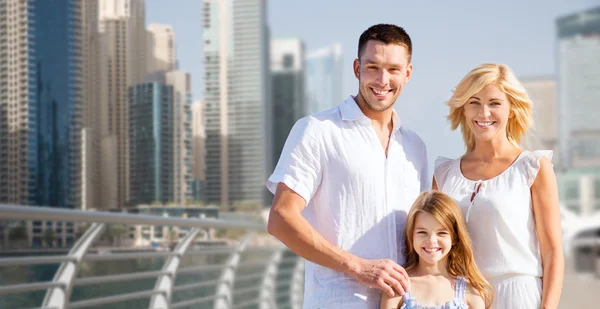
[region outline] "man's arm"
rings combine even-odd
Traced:
[[[351,254],[333,245],[317,232],[301,214],[306,205],[306,201],[298,194],[283,183],[278,183],[268,222],[268,232],[277,238],[298,255],[312,262],[346,274],[358,281],[370,287],[376,287],[387,293],[391,297],[395,295],[394,289],[402,296],[409,287],[408,276],[403,268],[391,260],[367,260]]]

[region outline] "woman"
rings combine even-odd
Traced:
[[[453,160],[441,157],[436,160],[433,187],[451,196],[461,207],[471,236],[477,265],[494,289],[494,302],[491,308],[557,308],[563,283],[564,264],[557,185],[551,162],[552,151],[523,151],[520,147],[520,140],[532,123],[532,103],[523,87],[506,65],[484,64],[475,68],[460,81],[448,103],[450,110],[449,118],[453,131],[460,126],[467,151],[462,157]]]

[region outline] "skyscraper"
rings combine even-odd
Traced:
[[[82,76],[81,40],[82,10],[81,2],[73,0],[48,1],[31,1],[5,0],[0,7],[0,65],[0,202],[73,208],[78,207],[81,202],[81,120],[82,98],[81,84]]]
[[[529,96],[533,103],[533,119],[534,125],[526,137],[525,147],[535,150],[541,149],[554,150],[553,162],[559,162],[557,124],[558,120],[556,110],[557,110],[556,93],[556,79],[552,76],[545,76],[541,77],[530,77],[520,78],[521,83],[525,88]]]
[[[192,184],[192,166],[193,162],[192,143],[192,109],[191,86],[191,79],[189,74],[181,71],[157,72],[148,73],[144,81],[149,82],[156,82],[172,87],[172,93],[171,106],[172,110],[172,142],[171,147],[173,154],[172,164],[173,178],[172,201],[181,202],[189,201],[193,199]]]
[[[150,24],[148,27],[148,32],[149,36],[147,41],[149,54],[147,60],[148,61],[147,68],[148,72],[161,71],[171,71],[177,69],[176,49],[175,40],[175,33],[170,25],[160,24]]]
[[[103,197],[103,206],[110,208],[124,207],[129,199],[129,153],[128,137],[129,111],[128,88],[143,81],[146,70],[146,55],[145,4],[144,0],[100,0],[99,13],[100,17],[99,28],[106,50],[106,63],[107,68],[105,76],[107,80],[107,110],[106,129],[103,133],[102,142],[102,186],[106,193]]]
[[[143,81],[144,77],[147,72],[147,51],[147,46],[146,42],[147,36],[146,27],[145,4],[145,0],[99,0],[99,8],[100,30],[104,30],[104,21],[111,20],[120,20],[124,22],[124,28],[109,40],[121,40],[121,44],[117,49],[125,49],[125,55],[128,57],[121,60],[126,61],[126,66],[128,70],[127,78],[128,86]]]
[[[193,164],[192,135],[192,107],[191,78],[189,74],[181,71],[174,71],[166,73],[166,84],[173,86],[173,97],[174,135],[173,139],[174,159],[174,200],[180,202],[185,202],[193,199],[192,184]]]
[[[135,205],[157,202],[165,203],[173,200],[174,179],[173,144],[174,131],[173,112],[173,87],[157,82],[149,82],[135,85],[130,88],[129,96],[130,100],[130,144],[130,175],[131,203]]]
[[[207,184],[206,195],[208,202],[219,203],[224,207],[243,207],[247,206],[262,207],[267,196],[264,187],[268,171],[271,167],[272,141],[269,65],[269,35],[267,26],[266,1],[246,0],[208,0],[204,2],[203,13],[204,52],[206,116],[206,167]]]
[[[206,151],[205,144],[206,140],[205,119],[204,111],[205,107],[205,102],[198,100],[194,102],[192,109],[192,137],[193,159],[192,191],[193,191],[194,200],[204,200],[204,193],[206,182],[206,166],[205,161]]]
[[[600,6],[586,11],[558,18],[556,22],[557,27],[559,76],[558,85],[559,89],[558,96],[560,118],[559,129],[559,138],[561,158],[560,166],[564,169],[569,168],[581,168],[600,167],[600,123],[597,119],[600,112],[600,63]]]
[[[292,38],[288,39],[276,39],[271,41],[271,64],[273,120],[273,159],[271,169],[273,171],[275,167],[290,131],[296,121],[304,116],[306,111],[305,90],[305,60],[304,43],[299,39]]]
[[[103,75],[107,68],[104,62],[105,58],[101,35],[98,30],[99,24],[99,10],[98,0],[90,0],[82,2],[81,57],[83,80],[81,87],[83,96],[81,144],[82,157],[81,170],[82,183],[81,196],[81,209],[103,208],[101,197],[104,193],[101,182],[102,171],[101,162],[101,152],[102,120],[106,118],[105,108],[107,104],[104,99],[107,91],[106,84],[107,80]]]
[[[306,96],[307,108],[304,114],[310,114],[329,109],[341,104],[345,98],[342,85],[343,78],[342,55],[342,50],[341,45],[337,43],[308,53],[306,60]]]
[[[36,199],[35,195],[37,183],[38,166],[36,93],[37,89],[36,78],[34,26],[36,22],[28,16],[35,14],[35,7],[33,3],[15,0],[4,2],[0,9],[0,34],[8,39],[0,40],[0,94],[0,158],[0,201],[5,203],[26,204],[34,204]]]

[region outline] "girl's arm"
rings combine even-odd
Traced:
[[[398,295],[397,293],[392,297],[390,297],[387,293],[383,292],[381,294],[380,309],[395,309],[399,308],[402,303],[402,296]]]
[[[540,169],[536,178],[531,188],[533,208],[536,225],[536,230],[538,235],[540,246],[540,251],[543,267],[542,290],[542,297],[541,308],[557,308],[558,306],[563,283],[564,271],[564,261],[562,241],[562,237],[557,182],[550,160],[547,158],[540,159]]]

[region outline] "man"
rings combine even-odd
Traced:
[[[308,116],[298,121],[290,132],[277,166],[267,182],[267,187],[275,194],[267,229],[293,251],[307,260],[305,267],[305,289],[304,308],[378,308],[381,291],[402,294],[409,289],[409,279],[401,265],[404,261],[402,253],[404,241],[403,234],[407,213],[412,203],[421,191],[428,189],[427,159],[425,145],[415,133],[403,127],[393,107],[405,84],[410,80],[412,69],[411,61],[412,45],[409,35],[401,28],[395,25],[381,24],[368,28],[359,38],[358,57],[353,64],[355,76],[359,79],[359,92],[336,108]]]

